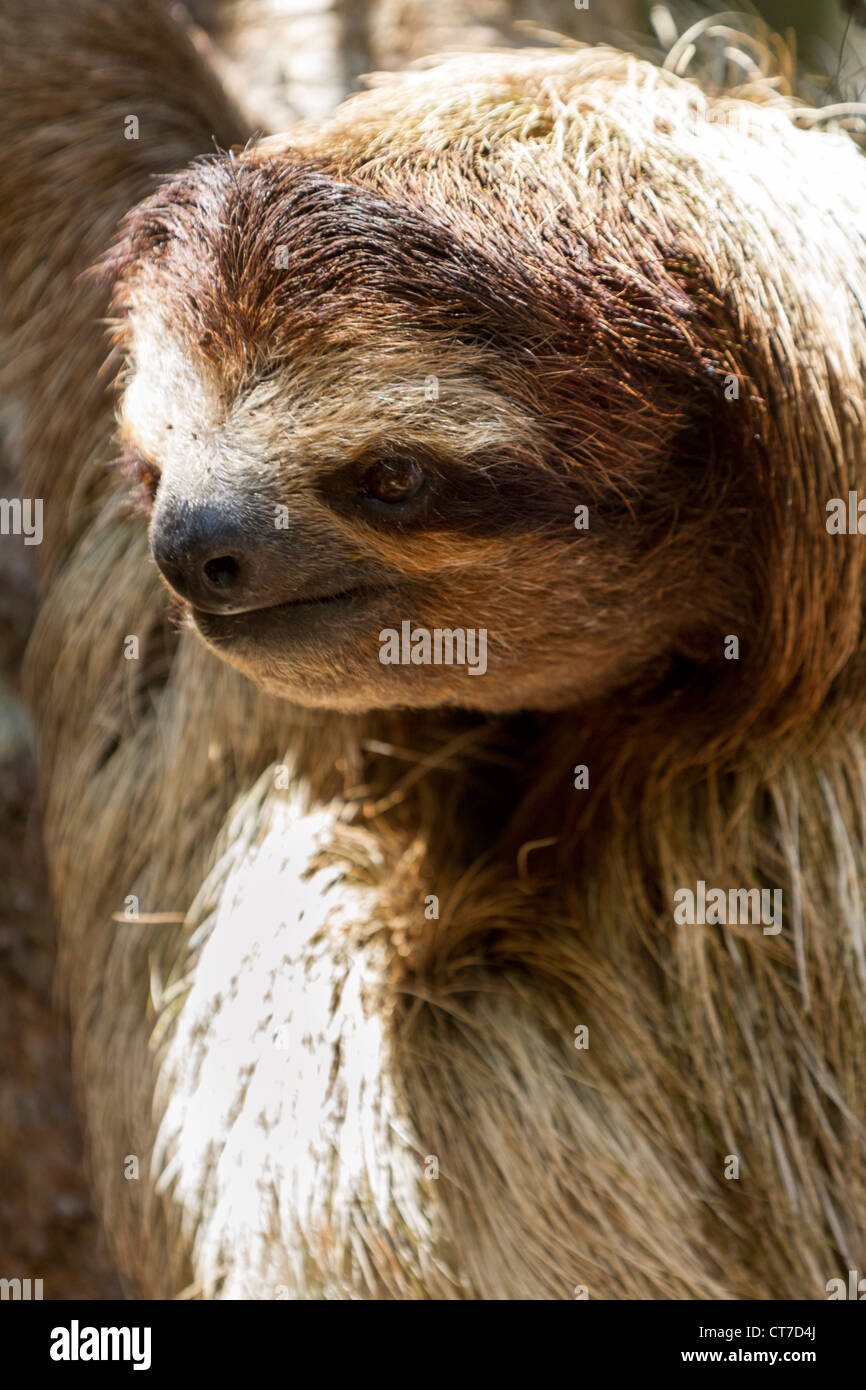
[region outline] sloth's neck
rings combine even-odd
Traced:
[[[214,681],[194,683],[208,689],[207,739],[225,743],[236,795],[244,793],[272,765],[282,766],[302,804],[335,806],[343,822],[361,826],[395,847],[412,844],[435,874],[447,868],[449,877],[482,862],[538,888],[578,883],[598,875],[604,863],[639,865],[649,884],[671,872],[671,858],[700,867],[733,865],[742,857],[729,838],[729,824],[759,824],[759,810],[795,783],[804,789],[800,798],[819,796],[808,768],[819,728],[804,729],[800,738],[775,754],[765,738],[712,762],[703,757],[698,728],[674,717],[667,701],[611,704],[604,709],[491,718],[459,711],[411,711],[352,715],[299,709],[261,695],[247,682],[222,666],[216,676],[230,683],[225,692],[213,691]],[[840,780],[846,776],[844,749],[838,758]],[[699,836],[706,841],[695,859]],[[207,762],[202,748],[196,766]],[[186,741],[193,737],[186,719]]]

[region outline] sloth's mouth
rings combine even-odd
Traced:
[[[302,638],[317,631],[330,615],[343,615],[355,608],[360,612],[376,595],[376,591],[360,586],[345,590],[288,601],[234,614],[216,614],[191,606],[190,613],[195,625],[206,640],[215,644],[225,644],[243,641],[267,639],[274,632],[284,638],[289,636]]]
[[[359,586],[328,594],[324,594],[287,601],[259,609],[252,612],[278,612],[317,607],[341,603],[354,597],[365,595],[371,591]]]

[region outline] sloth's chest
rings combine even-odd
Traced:
[[[501,961],[490,969],[463,948],[460,973],[394,979],[385,869],[375,863],[375,846],[347,837],[335,816],[274,807],[244,849],[234,844],[222,883],[209,883],[208,899],[218,904],[193,963],[191,982],[161,1069],[164,1109],[157,1152],[171,1157],[175,1194],[189,1218],[195,1278],[205,1294],[251,1298],[567,1297],[585,1278],[582,1262],[569,1252],[586,1182],[584,1151],[600,1152],[597,1080],[587,1085],[589,1053],[575,1051],[572,1026],[563,1027],[562,1001],[533,991],[524,972],[511,976]],[[614,1113],[611,1146],[617,1150],[624,1117]]]
[[[175,1195],[197,1225],[192,1262],[204,1290],[230,1297],[276,1298],[411,1295],[422,1275],[419,1262],[431,1247],[431,1169],[426,1148],[412,1131],[395,1043],[384,939],[375,929],[376,894],[361,884],[352,864],[322,852],[330,827],[321,815],[276,822],[255,847],[234,858],[218,896],[218,907],[195,961],[191,983],[160,1075],[166,1099],[157,1154],[170,1155],[176,1178]],[[435,1280],[454,1291],[455,1279],[442,1267]]]

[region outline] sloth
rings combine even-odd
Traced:
[[[41,601],[26,677],[41,748],[47,845],[96,1199],[128,1285],[147,1298],[810,1298],[866,1259],[864,835],[863,561],[857,538],[827,533],[826,503],[864,486],[865,170],[856,143],[767,81],[724,94],[610,48],[458,55],[375,83],[324,121],[245,146],[238,120],[174,17],[148,2],[111,24],[51,7],[57,50],[90,85],[56,84],[24,9],[4,33],[11,97],[2,132],[22,150],[0,175],[8,386],[23,486],[47,498]],[[781,893],[779,926],[675,917],[682,894],[708,883],[723,894]],[[485,633],[486,664],[382,660],[383,633]],[[98,371],[108,294],[119,388],[115,439],[111,374]],[[115,126],[132,109],[153,137],[124,149]],[[87,217],[73,208],[58,139],[88,194]]]

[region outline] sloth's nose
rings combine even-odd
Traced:
[[[245,612],[266,605],[268,596],[256,563],[259,550],[250,534],[249,518],[241,519],[230,507],[217,504],[175,505],[157,506],[151,526],[151,549],[155,562],[173,590],[199,610],[217,614]]]

